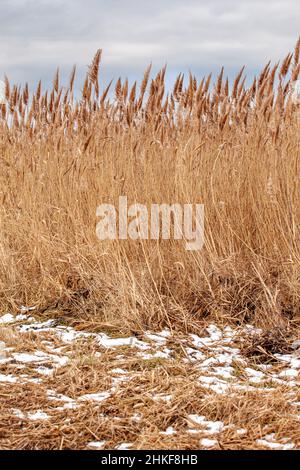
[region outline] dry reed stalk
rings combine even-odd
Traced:
[[[22,90],[5,80],[6,103],[1,105],[0,136],[1,150],[0,197],[2,202],[0,213],[1,236],[0,243],[0,295],[2,309],[13,308],[19,304],[52,302],[70,290],[66,281],[71,277],[90,290],[90,296],[75,303],[72,315],[88,315],[98,321],[122,322],[130,328],[144,328],[165,324],[192,330],[198,322],[216,319],[238,323],[250,321],[264,326],[287,322],[298,325],[300,304],[300,251],[299,144],[298,140],[299,106],[288,97],[291,84],[299,75],[299,40],[294,55],[288,53],[280,68],[268,64],[248,88],[243,77],[244,67],[239,71],[231,89],[222,68],[215,85],[211,85],[212,76],[204,77],[199,84],[191,73],[186,86],[182,73],[177,77],[172,92],[165,94],[165,67],[151,80],[151,65],[145,72],[138,95],[136,82],[130,88],[128,81],[116,80],[114,101],[109,96],[111,82],[100,94],[98,80],[101,52],[97,51],[84,83],[81,100],[73,101],[75,67],[72,71],[68,89],[63,92],[57,69],[52,90],[43,92],[41,82],[32,96],[26,84]],[[119,195],[126,195],[130,202],[137,201],[148,206],[152,203],[205,203],[206,246],[199,252],[186,252],[182,243],[175,241],[99,241],[95,236],[96,208],[102,202],[117,203]],[[273,183],[272,198],[266,189],[271,174]]]

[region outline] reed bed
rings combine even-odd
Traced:
[[[97,51],[85,79],[80,98],[74,96],[76,69],[72,69],[68,86],[61,85],[59,70],[55,74],[52,90],[44,90],[39,82],[34,92],[5,80],[5,99],[0,106],[0,298],[1,310],[15,310],[22,305],[36,305],[41,316],[54,315],[66,321],[86,322],[138,333],[146,329],[163,326],[192,332],[208,321],[241,324],[245,322],[265,327],[298,326],[300,304],[300,197],[300,116],[296,84],[300,71],[300,39],[293,53],[288,54],[281,63],[266,65],[250,86],[246,85],[245,69],[241,69],[233,83],[229,83],[223,67],[214,84],[211,75],[199,81],[194,75],[177,77],[172,92],[166,93],[165,81],[166,67],[153,77],[149,66],[141,82],[130,87],[127,80],[120,79],[103,89],[101,82],[101,50]],[[201,251],[186,251],[181,240],[99,240],[96,235],[96,207],[103,202],[118,205],[119,195],[126,195],[129,203],[203,203],[205,207],[205,244]]]

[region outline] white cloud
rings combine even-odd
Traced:
[[[176,71],[190,69],[200,74],[224,65],[230,70],[236,70],[245,64],[252,73],[269,60],[277,61],[293,48],[299,34],[300,4],[297,0],[210,0],[188,0],[184,1],[174,0],[123,0],[1,0],[0,7],[1,26],[0,31],[0,67],[2,74],[7,73],[16,81],[37,80],[59,64],[64,71],[76,62],[84,70],[97,48],[103,47],[103,64],[108,74],[129,75],[140,74],[151,60],[156,68],[168,63],[169,70]]]

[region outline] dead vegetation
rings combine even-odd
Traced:
[[[92,326],[106,324],[125,332],[133,331],[138,334],[147,328],[165,325],[185,331],[199,329],[203,321],[233,322],[237,325],[248,322],[271,328],[299,322],[300,291],[299,250],[300,177],[299,172],[299,107],[294,85],[300,70],[298,41],[294,54],[290,54],[278,65],[267,64],[250,86],[246,86],[244,68],[239,72],[233,84],[228,83],[223,67],[214,85],[211,76],[199,80],[191,74],[187,79],[179,75],[171,92],[165,90],[165,67],[152,79],[149,66],[140,85],[119,79],[104,89],[99,78],[101,51],[97,52],[86,77],[80,97],[74,95],[75,68],[66,87],[61,83],[59,71],[55,74],[52,90],[43,90],[41,82],[33,93],[26,86],[12,85],[7,78],[5,84],[6,101],[1,105],[0,132],[0,296],[1,310],[14,309],[22,304],[39,306],[41,315],[73,321],[91,322]],[[200,252],[186,252],[183,242],[174,240],[99,241],[95,234],[97,205],[106,202],[117,205],[119,195],[126,195],[129,203],[203,203],[205,207],[205,246]]]
[[[275,354],[284,354],[293,352],[294,348],[293,347],[292,335],[290,330],[285,328],[276,327],[270,330],[265,330],[251,336],[246,337],[243,344],[242,351],[245,357],[251,358],[255,361],[260,362],[272,362],[277,360]]]
[[[282,361],[254,365],[251,357],[242,357],[235,344],[243,330],[222,329],[211,325],[198,336],[167,332],[140,336],[144,347],[138,348],[139,343],[125,345],[126,337],[120,343],[100,344],[98,336],[75,337],[72,333],[88,333],[61,325],[38,322],[29,317],[22,320],[13,319],[2,327],[0,341],[6,341],[6,348],[0,351],[0,449],[36,450],[79,449],[115,449],[127,443],[131,449],[239,449],[300,448],[299,418],[299,374],[300,360],[290,354],[290,363]]]

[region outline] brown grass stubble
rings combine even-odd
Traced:
[[[300,70],[298,41],[295,51],[274,67],[269,63],[249,87],[245,85],[243,68],[230,88],[222,70],[214,86],[208,77],[199,82],[191,75],[185,84],[180,74],[171,93],[165,95],[165,68],[152,79],[148,67],[140,87],[135,83],[130,90],[127,81],[117,80],[113,101],[107,90],[102,90],[98,80],[101,52],[97,52],[86,78],[80,100],[73,98],[75,68],[72,72],[69,87],[62,87],[58,71],[51,90],[44,93],[40,83],[31,97],[27,85],[22,89],[6,82],[6,104],[1,105],[0,136],[0,199],[0,288],[1,310],[13,309],[22,304],[37,304],[44,316],[51,315],[136,331],[161,325],[188,330],[197,329],[203,319],[240,323],[246,321],[265,326],[283,325],[289,321],[296,325],[299,318],[299,151],[299,106],[292,101],[289,91],[291,82],[297,79]],[[186,252],[183,241],[99,241],[95,233],[97,205],[104,202],[117,205],[119,195],[126,195],[129,203],[201,203],[205,204],[205,246],[200,252]]]

